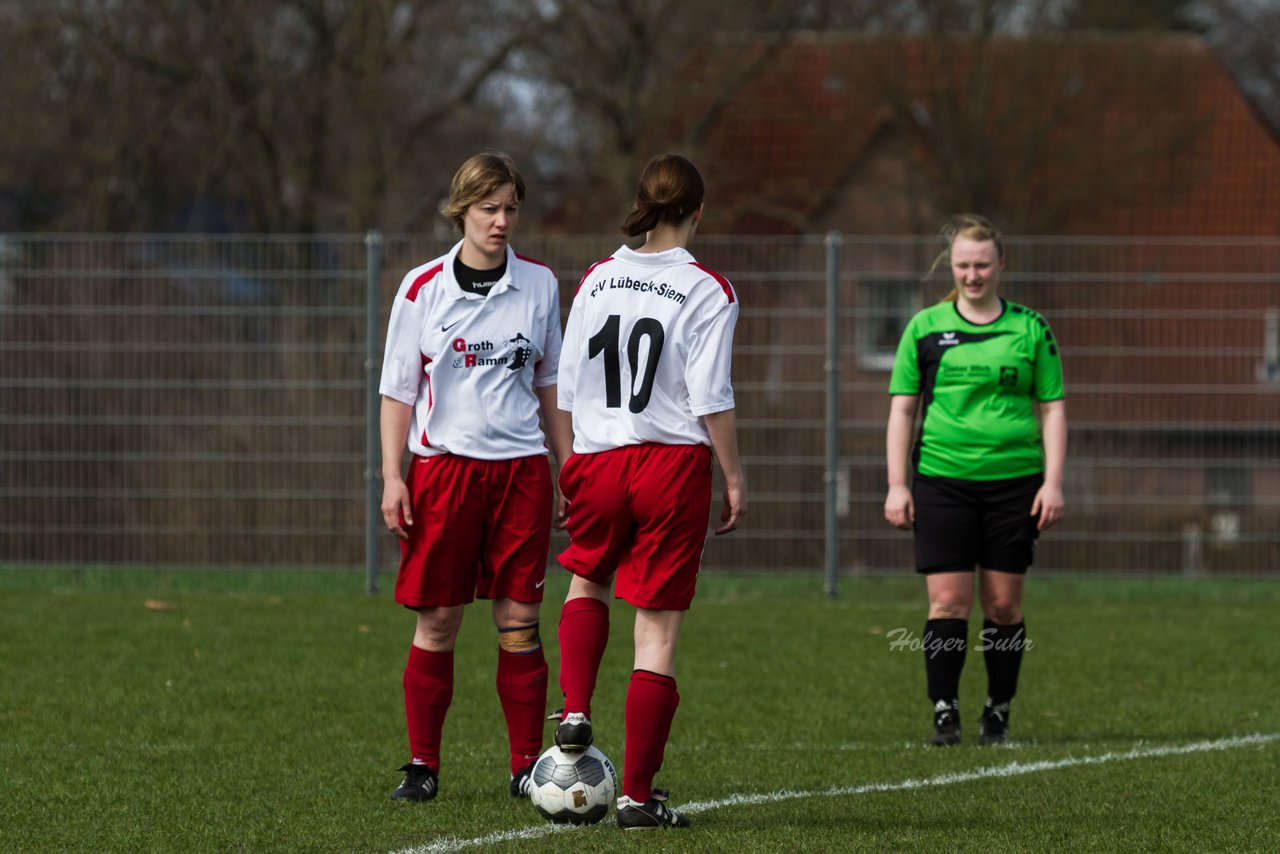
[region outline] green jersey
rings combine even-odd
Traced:
[[[1034,310],[1001,299],[1002,311],[998,319],[986,324],[971,323],[961,315],[955,302],[944,302],[920,311],[910,320],[899,343],[890,380],[890,395],[919,395],[923,405],[920,432],[912,457],[917,473],[973,480],[995,480],[1031,475],[1045,470],[1041,434],[1033,403],[1064,398],[1063,376],[1058,346],[1046,320]]]

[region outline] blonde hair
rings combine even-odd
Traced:
[[[464,230],[464,215],[473,204],[489,196],[500,187],[506,184],[514,184],[517,202],[525,199],[525,186],[524,179],[510,156],[498,150],[487,149],[472,156],[460,166],[452,179],[449,198],[441,207],[441,213],[452,221],[459,232]]]
[[[970,213],[952,215],[942,226],[938,236],[945,247],[935,258],[924,278],[928,280],[942,264],[950,265],[950,251],[956,239],[962,237],[977,242],[992,242],[995,246],[998,260],[1003,262],[1005,258],[1003,235],[995,225],[983,216]],[[955,302],[959,296],[959,288],[952,282],[951,290],[942,300]]]
[[[661,223],[680,224],[703,204],[705,190],[703,178],[694,164],[682,156],[674,154],[654,156],[645,166],[640,178],[638,190],[632,211],[620,227],[624,234],[634,237],[652,230]]]

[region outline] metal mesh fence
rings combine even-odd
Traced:
[[[1037,562],[1042,567],[1081,572],[1152,573],[1268,573],[1277,568],[1280,548],[1276,522],[1280,511],[1280,386],[1277,382],[1277,324],[1280,318],[1280,241],[1246,239],[1041,239],[1010,240],[1003,293],[1045,314],[1063,348],[1070,438],[1066,478],[1067,518],[1042,539]],[[881,457],[886,409],[883,350],[877,357],[872,331],[905,304],[916,308],[940,298],[949,287],[944,281],[921,283],[916,270],[927,269],[937,245],[907,241],[893,251],[878,239],[847,239],[842,276],[850,310],[842,312],[845,368],[843,442],[850,489],[849,510],[841,531],[845,564],[874,569],[906,565],[910,558],[899,537],[880,523],[883,488]],[[881,373],[865,370],[880,358]],[[898,289],[897,303],[883,295]]]
[[[396,236],[380,241],[380,275],[370,278],[367,236],[0,236],[0,563],[41,565],[363,567],[366,559],[367,302],[371,286],[380,304],[375,327],[384,335],[389,304],[402,273],[449,248],[441,240]],[[1038,567],[1077,572],[1262,574],[1276,571],[1280,539],[1280,241],[1255,239],[1030,239],[1010,240],[1004,294],[1045,314],[1063,345],[1068,389],[1067,518],[1041,541]],[[822,239],[753,237],[699,238],[695,254],[733,281],[743,303],[734,364],[742,452],[749,476],[751,508],[746,527],[727,538],[709,538],[704,565],[708,571],[818,570],[823,567],[826,469],[827,258]],[[911,538],[883,523],[886,391],[893,350],[906,317],[947,291],[945,280],[921,280],[937,249],[929,238],[842,237],[838,273],[839,466],[835,470],[839,565],[841,572],[908,571]],[[516,246],[559,272],[565,312],[581,271],[619,245],[615,237],[529,237]],[[382,532],[375,561],[384,571],[394,567],[395,543]]]
[[[362,536],[362,518],[350,510],[362,506],[364,250],[362,239],[296,240],[88,236],[5,239],[2,313],[0,317],[0,472],[0,534],[6,561],[124,564],[266,564],[349,559],[346,542]]]

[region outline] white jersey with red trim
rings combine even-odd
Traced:
[[[575,453],[590,453],[640,443],[683,444],[711,444],[701,416],[735,408],[731,376],[731,346],[739,308],[735,291],[727,279],[698,264],[688,250],[677,248],[658,253],[637,252],[624,245],[609,258],[592,265],[579,285],[567,322],[558,385],[558,408],[572,412]]]
[[[507,459],[547,453],[534,389],[555,385],[562,342],[557,278],[547,266],[519,255],[508,246],[506,271],[485,296],[463,291],[454,276],[454,261],[462,245],[461,240],[445,255],[410,271],[402,280],[391,310],[379,393],[414,407],[407,445],[412,453],[427,456],[449,453],[479,459]]]

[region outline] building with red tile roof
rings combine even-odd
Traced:
[[[835,229],[848,233],[929,233],[947,212],[981,209],[1014,233],[1096,235],[1280,235],[1280,139],[1246,100],[1233,79],[1200,39],[1183,35],[1063,36],[1036,39],[921,37],[890,39],[828,33],[798,35],[739,90],[692,152],[705,171],[711,193],[707,227],[722,233],[801,233]],[[685,121],[691,126],[705,114],[693,84]],[[720,44],[713,50],[765,50],[749,43]],[[678,121],[668,139],[682,139],[688,129]]]

